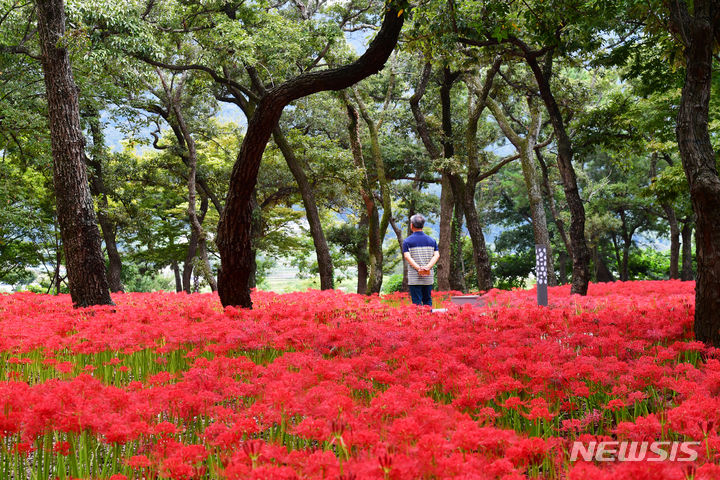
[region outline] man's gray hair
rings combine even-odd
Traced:
[[[413,214],[410,219],[411,225],[415,228],[422,229],[424,226],[426,220],[424,216],[420,214]]]

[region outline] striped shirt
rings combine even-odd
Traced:
[[[435,240],[421,231],[412,233],[408,238],[404,240],[402,247],[403,254],[409,252],[413,260],[421,267],[429,263],[435,252],[438,251],[438,246]],[[432,268],[429,275],[420,275],[413,267],[408,266],[408,285],[433,285],[434,279]]]

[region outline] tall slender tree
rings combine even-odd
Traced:
[[[78,90],[74,80],[67,48],[65,44],[65,9],[63,0],[37,0],[38,29],[42,53],[42,62],[47,100],[53,160],[53,175],[58,219],[63,243],[70,294],[74,305],[78,307],[113,304],[109,292],[100,237],[86,170],[85,140],[80,125]]]

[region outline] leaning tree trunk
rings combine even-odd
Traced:
[[[392,215],[392,207],[390,190],[380,146],[378,127],[380,122],[376,123],[370,116],[364,103],[359,94],[355,92],[360,113],[367,126],[371,142],[371,151],[381,195],[382,214],[379,219],[378,224],[376,253],[375,256],[377,263],[371,271],[371,278],[372,282],[369,286],[370,293],[379,293],[381,289],[383,280],[383,255],[382,246]],[[386,105],[392,88],[393,82],[391,79]],[[375,276],[372,275],[374,271]]]
[[[694,280],[692,250],[692,240],[693,222],[691,218],[685,221],[681,230],[682,244],[682,257],[681,261],[682,265],[681,270],[681,280],[686,281],[690,281]]]
[[[122,277],[122,261],[117,247],[116,234],[117,225],[112,220],[109,214],[108,192],[104,181],[103,166],[102,162],[104,143],[103,133],[100,127],[98,113],[93,111],[89,121],[93,142],[93,147],[87,164],[91,169],[89,173],[90,179],[90,188],[92,195],[98,199],[99,208],[97,214],[108,257],[108,263],[107,278],[109,286],[111,292],[123,292]]]
[[[696,339],[720,348],[720,258],[720,180],[708,129],[709,107],[712,78],[713,52],[720,36],[720,7],[715,0],[696,0],[693,5],[693,15],[690,14],[686,1],[670,2],[671,20],[683,41],[686,65],[685,78],[677,120],[676,133],[681,158],[690,188],[691,200],[695,215],[697,274],[694,330]]]
[[[321,222],[313,188],[308,180],[301,162],[297,157],[278,123],[273,130],[273,139],[283,156],[298,186],[308,222],[316,253],[316,257],[320,279],[321,290],[334,289],[334,271],[330,252]],[[246,67],[255,90],[261,95],[267,94],[267,90],[260,77],[254,67]],[[238,100],[238,104],[248,118],[256,112],[256,105]]]
[[[263,95],[253,116],[249,119],[247,130],[231,174],[226,205],[219,222],[217,240],[221,261],[218,283],[219,296],[224,306],[232,305],[252,308],[252,301],[250,295],[249,281],[252,259],[251,228],[252,218],[251,197],[257,181],[258,171],[264,150],[285,106],[295,100],[314,93],[327,90],[342,90],[379,71],[384,65],[395,46],[404,21],[404,12],[393,3],[387,10],[381,29],[363,55],[353,63],[342,67],[301,74],[274,88]]]
[[[69,288],[73,304],[77,307],[112,304],[108,288],[100,234],[97,224],[86,169],[85,141],[80,125],[78,89],[74,81],[67,49],[62,46],[65,33],[65,13],[63,0],[37,0],[38,29],[42,51],[42,64],[46,89],[53,161],[53,175],[58,218],[63,244]]]
[[[548,111],[555,135],[557,144],[557,162],[571,216],[569,234],[573,267],[571,293],[587,295],[589,281],[589,262],[590,256],[585,237],[585,210],[579,194],[576,175],[572,163],[573,153],[571,141],[566,131],[563,117],[550,86],[550,79],[552,63],[552,52],[550,52],[543,72],[535,56],[526,56],[526,60],[531,69],[538,84],[541,97]]]
[[[296,156],[279,125],[273,131],[273,139],[283,155],[290,170],[298,186],[308,222],[316,253],[320,278],[321,290],[334,289],[334,273],[331,255],[322,227],[313,189],[308,180],[300,161]]]
[[[359,124],[359,116],[357,111],[351,103],[347,92],[343,92],[341,97],[345,106],[348,119],[348,131],[353,159],[361,177],[360,193],[365,207],[365,214],[368,224],[368,234],[367,241],[369,258],[367,264],[367,283],[366,294],[379,293],[382,283],[382,272],[383,258],[382,243],[383,235],[381,235],[379,211],[372,190],[365,163],[360,141]]]
[[[207,246],[204,242],[199,230],[191,228],[191,234],[188,243],[188,247],[184,263],[182,274],[183,290],[187,293],[191,293],[192,289],[192,281],[193,271],[200,270],[202,274],[206,279],[212,290],[216,291],[216,284],[211,276],[206,272],[211,270],[207,256]],[[200,211],[197,215],[197,220],[201,226],[203,224],[209,206],[207,197],[203,196],[201,200]],[[200,265],[196,264],[196,258],[199,258]]]

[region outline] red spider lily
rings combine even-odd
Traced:
[[[139,469],[148,468],[151,463],[148,457],[144,455],[134,455],[129,458],[126,463],[130,467],[134,469]]]
[[[69,458],[103,458],[116,467],[107,476],[136,470],[136,477],[207,478],[480,478],[684,478],[682,467],[639,462],[637,466],[568,463],[568,451],[573,441],[614,441],[617,437],[661,440],[680,437],[703,441],[692,467],[696,478],[718,478],[714,467],[720,447],[715,425],[720,424],[720,353],[692,340],[693,284],[673,281],[591,285],[588,297],[570,297],[569,286],[550,288],[551,307],[537,308],[533,291],[490,292],[488,306],[475,310],[450,307],[444,314],[416,310],[399,293],[389,299],[313,291],[283,295],[254,291],[255,310],[221,309],[216,296],[159,293],[115,295],[116,307],[74,310],[68,297],[18,294],[0,296],[0,366],[0,437],[27,470],[33,467],[33,445],[58,445],[67,438]],[[51,471],[65,449],[58,446],[52,461]]]
[[[71,445],[69,442],[65,441],[60,441],[62,442],[56,442],[53,446],[53,451],[61,455],[66,456],[70,454],[71,449]]]
[[[380,465],[382,471],[385,477],[387,478],[392,470],[393,457],[386,452],[378,457],[378,461]]]
[[[243,445],[243,451],[251,461],[254,469],[258,459],[260,457],[264,442],[260,440],[252,440],[246,441]]]

